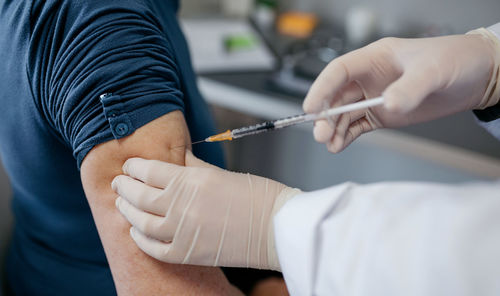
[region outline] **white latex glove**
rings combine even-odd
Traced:
[[[500,45],[498,39],[486,29],[478,29],[467,34],[432,38],[410,39],[385,38],[333,60],[322,72],[312,86],[303,104],[304,110],[308,113],[321,111],[325,107],[342,105],[383,95],[385,99],[385,105],[365,110],[355,111],[338,116],[329,121],[323,120],[316,122],[313,135],[318,142],[327,143],[328,150],[334,153],[341,151],[361,134],[381,127],[398,127],[431,120],[462,111],[476,109],[483,109],[498,103],[500,96],[499,66],[500,60]]]
[[[230,172],[216,167],[197,159],[191,152],[186,151],[186,167],[159,161],[134,158],[127,160],[123,167],[124,175],[117,176],[112,183],[112,187],[119,195],[116,201],[116,205],[125,218],[132,224],[131,235],[138,246],[146,253],[159,260],[170,263],[215,266],[247,267],[279,270],[279,264],[274,245],[274,234],[272,224],[272,218],[285,202],[301,191],[292,189],[276,181],[248,174]]]

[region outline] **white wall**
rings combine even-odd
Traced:
[[[472,1],[468,0],[378,0],[374,1],[364,0],[284,0],[283,3],[291,8],[293,7],[316,12],[326,18],[332,19],[339,23],[343,23],[345,15],[349,8],[356,5],[363,5],[369,7],[378,14],[383,26],[391,26],[398,25],[407,26],[408,24],[431,25],[443,26],[451,29],[455,33],[462,33],[478,27],[487,26],[500,22],[500,1],[496,0],[476,0]]]
[[[405,27],[411,24],[426,25],[435,25],[451,29],[453,33],[462,33],[475,28],[494,24],[500,21],[500,1],[496,0],[370,0],[278,0],[281,8],[288,9],[296,9],[315,12],[321,16],[342,24],[346,13],[350,7],[358,5],[366,6],[374,10],[380,18],[383,28]],[[181,0],[182,13],[187,15],[212,14],[220,9],[222,0]]]

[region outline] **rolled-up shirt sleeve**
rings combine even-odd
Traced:
[[[495,105],[483,110],[475,110],[473,111],[476,116],[478,124],[484,128],[499,140],[500,140],[500,104]],[[487,28],[490,31],[500,40],[500,23],[491,26]]]
[[[127,136],[143,125],[165,114],[175,110],[184,111],[183,95],[180,84],[178,69],[168,38],[152,10],[138,1],[81,1],[54,5],[51,16],[45,16],[46,22],[39,22],[32,28],[32,36],[28,68],[36,105],[56,137],[70,147],[79,166],[86,155],[94,146],[107,141]]]

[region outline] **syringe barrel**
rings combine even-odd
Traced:
[[[305,114],[299,114],[301,115],[296,115],[280,119],[274,121],[275,127],[276,129],[291,126],[298,124],[303,123],[308,121],[311,115]],[[313,119],[312,117],[311,120]]]
[[[244,136],[257,134],[286,127],[301,123],[308,119],[308,115],[304,114],[300,114],[272,121],[268,121],[263,123],[232,130],[232,134],[233,138],[240,138]]]
[[[233,138],[240,138],[244,136],[257,134],[275,129],[275,125],[272,121],[268,121],[266,122],[260,123],[258,124],[240,128],[232,130],[232,134]]]

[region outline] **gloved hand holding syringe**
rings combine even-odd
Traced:
[[[333,116],[344,113],[376,106],[384,103],[384,97],[378,97],[376,98],[370,99],[338,107],[327,109],[315,114],[302,114],[265,122],[254,125],[239,128],[231,130],[211,136],[203,140],[193,143],[226,141],[270,131],[299,124],[323,119],[327,119]]]

